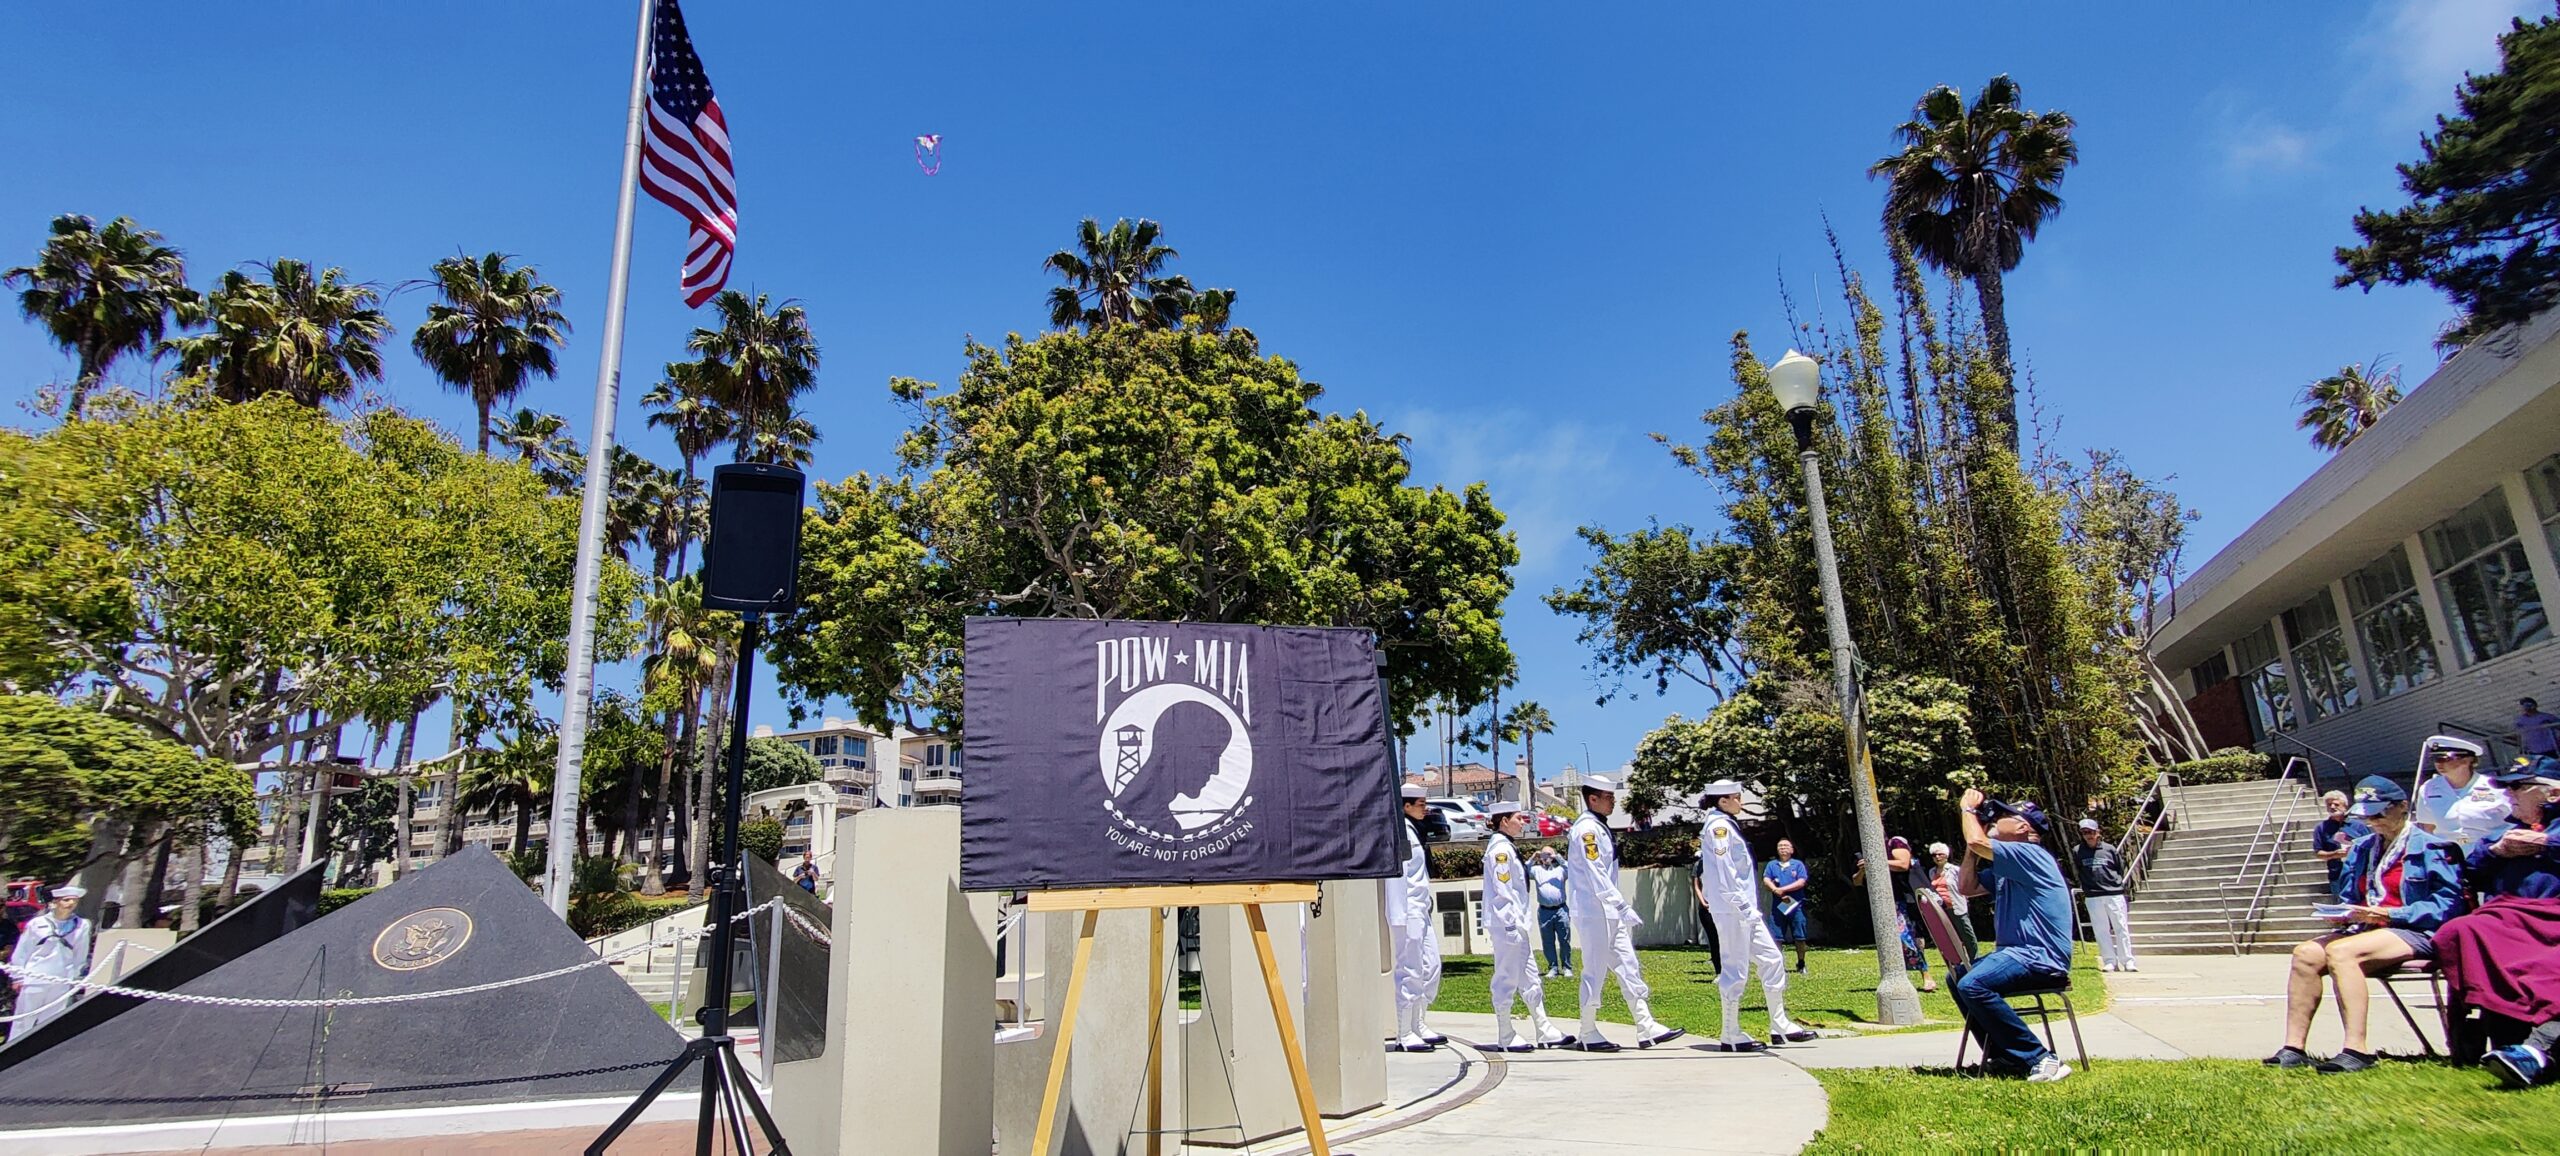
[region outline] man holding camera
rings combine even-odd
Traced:
[[[2056,1082],[2070,1075],[2070,1068],[2041,1043],[2003,996],[2008,992],[2066,981],[2074,948],[2068,888],[2054,855],[2041,844],[2045,817],[2036,803],[1990,800],[1978,789],[1967,789],[1962,796],[1960,816],[1967,857],[1959,877],[1960,889],[1967,897],[1994,893],[1982,883],[1986,876],[1998,884],[1993,901],[1997,949],[1982,957],[1950,988],[1969,1029],[1984,1046],[1986,1070],[2021,1071],[2030,1082]]]

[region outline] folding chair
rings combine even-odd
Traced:
[[[2410,960],[2381,973],[2372,973],[2419,1040],[2426,1056],[2433,1058],[2440,1054],[2399,993],[2401,984],[2424,984],[2435,1001],[2440,1028],[2446,1040],[2446,1053],[2457,1053],[2461,1050],[2455,1043],[2455,1013],[2447,996],[2442,976],[2433,960]]]
[[[1933,892],[1921,892],[1916,902],[1927,938],[1938,948],[1951,986],[1969,970],[1974,961],[1963,940],[1954,931],[1951,915]],[[2087,1071],[2091,1064],[2069,992],[2071,986],[2068,975],[2051,984],[2005,993],[2003,998],[2013,1002],[2033,999],[2033,1009],[2042,1025],[2048,1049],[2059,1053],[2058,1045],[2050,1021],[2049,999],[2060,1001],[2073,1034],[2082,1069]],[[1970,1028],[1961,1032],[1955,1067],[1961,1071],[1973,1037]]]

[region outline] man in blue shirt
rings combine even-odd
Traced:
[[[1998,949],[1982,957],[1950,988],[1968,1027],[1984,1046],[1987,1070],[2022,1070],[2030,1082],[2056,1082],[2068,1076],[2071,1070],[2042,1044],[2004,997],[2005,993],[2067,981],[2073,948],[2068,888],[2055,857],[2041,844],[2045,818],[2036,803],[1989,801],[1979,789],[1967,789],[1962,796],[1960,817],[1967,854],[1958,887],[1967,897],[1994,893],[1983,881],[1995,881],[1994,918]]]
[[[1776,858],[1762,868],[1764,885],[1773,897],[1767,920],[1775,943],[1794,945],[1796,960],[1795,971],[1800,975],[1806,972],[1805,950],[1807,922],[1803,893],[1810,881],[1805,864],[1793,857],[1794,848],[1791,841],[1782,838],[1775,844]]]

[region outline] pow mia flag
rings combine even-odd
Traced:
[[[1397,780],[1371,635],[1362,630],[1094,620],[970,618],[965,631],[967,767],[964,783],[962,887],[970,891],[1391,877],[1398,872]]]

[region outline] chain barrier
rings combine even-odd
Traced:
[[[84,992],[201,1006],[278,1010],[393,1005],[476,994],[544,981],[615,963],[630,957],[706,937],[710,931],[678,931],[672,939],[647,941],[597,958],[525,976],[451,989],[381,996],[290,999],[194,995],[98,983],[86,979],[66,980],[9,963],[0,963],[0,973],[24,982],[68,984],[72,990],[54,1004],[8,1017],[14,1019],[51,1010],[60,1003]],[[742,922],[768,906],[790,910],[777,899],[739,912],[730,922]]]

